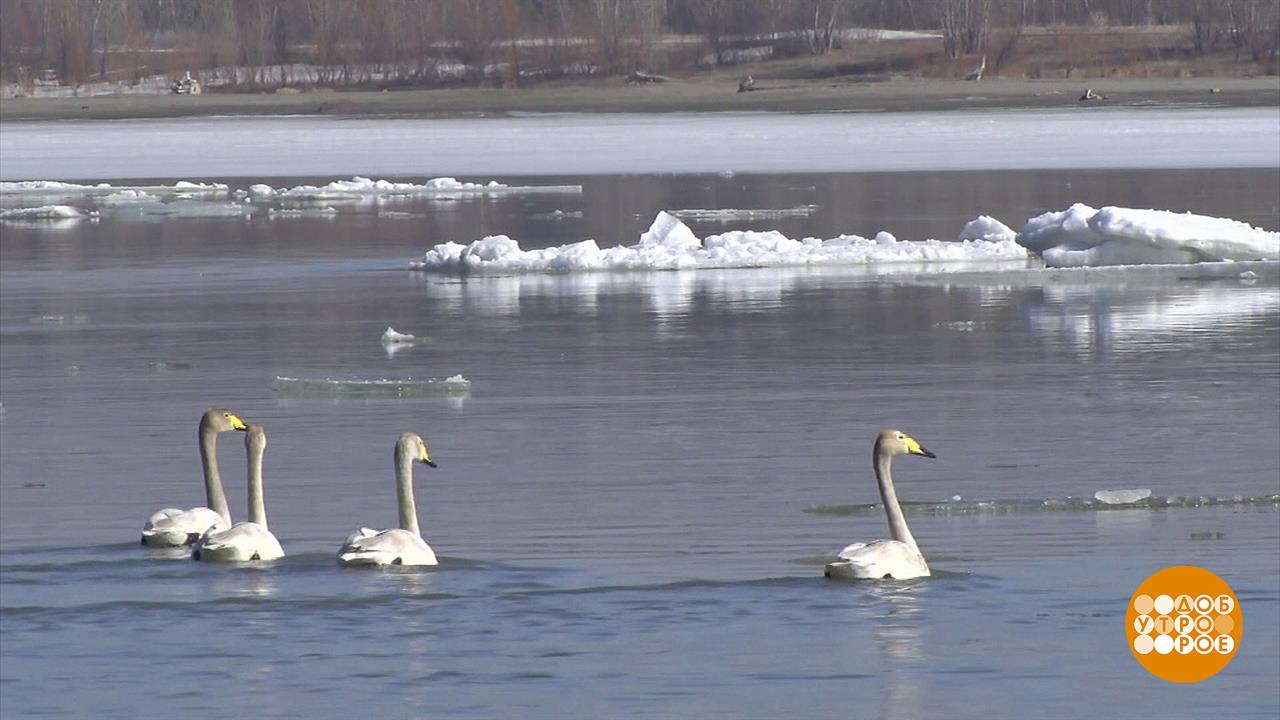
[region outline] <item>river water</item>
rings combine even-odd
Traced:
[[[688,219],[697,235],[744,227],[823,237],[888,229],[901,238],[951,237],[973,216],[989,213],[1010,223],[1075,202],[1189,209],[1276,228],[1280,179],[1273,168],[825,174],[523,176],[528,185],[582,185],[582,191],[341,206],[337,215],[264,218],[104,215],[97,222],[4,224],[0,252],[0,696],[6,718],[225,714],[265,717],[983,717],[1275,717],[1280,708],[1280,520],[1276,441],[1280,433],[1280,284],[1273,273],[1242,281],[1144,269],[1104,275],[1001,268],[881,274],[869,267],[463,277],[408,272],[404,267],[434,243],[506,232],[530,248],[584,239],[632,243],[660,209],[811,209],[762,219]],[[194,427],[211,404],[267,427],[266,509],[288,557],[249,567],[211,566],[137,545],[142,522],[158,507],[202,504]],[[1168,685],[1143,671],[1126,647],[1124,617],[1128,597],[1150,573],[1178,563],[1207,567],[1231,584],[1244,609],[1244,638],[1230,666],[1197,685]],[[894,425],[914,434],[938,459],[899,458],[894,469],[912,528],[936,574],[921,581],[853,584],[823,580],[822,562],[847,542],[886,536],[868,456],[875,432]],[[405,429],[424,435],[440,468],[416,471],[422,531],[443,561],[433,570],[343,571],[333,555],[351,530],[396,522],[391,447]],[[411,397],[298,396],[272,387],[274,378],[442,378],[461,374],[472,383],[469,394]],[[218,452],[234,513],[243,516],[244,451],[239,434],[223,435]],[[1111,510],[1089,501],[1098,489],[1150,488],[1154,502]],[[378,339],[388,325],[419,339],[391,353]],[[223,178],[235,189],[259,179]]]

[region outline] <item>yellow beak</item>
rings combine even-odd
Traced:
[[[930,458],[936,458],[936,455],[925,448],[916,440],[908,435],[904,440],[904,441],[910,454],[919,455]]]
[[[421,449],[420,457],[420,461],[425,464],[431,467],[438,467],[436,463],[430,458],[429,452],[424,445]]]

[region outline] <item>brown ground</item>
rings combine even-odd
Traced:
[[[930,79],[901,79],[860,83],[814,79],[760,79],[754,92],[737,93],[737,75],[720,74],[634,87],[614,79],[577,84],[553,83],[526,89],[445,89],[390,91],[315,91],[292,94],[217,93],[198,96],[120,96],[59,99],[17,99],[0,101],[0,121],[81,118],[102,119],[244,114],[290,114],[448,116],[532,112],[567,112],[848,111],[896,111],[999,107],[1033,108],[1074,107],[1086,86],[1108,98],[1094,105],[1119,106],[1177,104],[1280,107],[1280,77],[1236,78],[1109,78],[1030,80],[985,79],[978,82]]]
[[[1222,49],[1199,55],[1191,52],[1189,28],[1158,26],[1149,28],[1117,27],[1027,28],[995,31],[987,47],[985,79],[974,83],[960,80],[983,59],[978,55],[947,59],[937,39],[850,43],[845,47],[820,56],[804,55],[719,69],[685,68],[665,83],[632,86],[619,77],[550,82],[525,88],[449,88],[378,91],[286,88],[281,92],[214,93],[198,96],[122,96],[58,99],[20,99],[0,101],[0,121],[33,119],[173,117],[227,114],[292,114],[445,116],[531,112],[894,111],[997,107],[1042,108],[1077,106],[1086,87],[1108,98],[1090,104],[1120,106],[1177,104],[1280,107],[1280,67],[1248,62],[1247,54]],[[756,78],[755,91],[738,93],[738,82],[749,72]]]

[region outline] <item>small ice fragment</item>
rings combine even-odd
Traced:
[[[954,502],[958,502],[962,500],[962,496],[960,494],[956,494],[951,497],[951,501]]]
[[[1095,493],[1094,498],[1102,503],[1110,505],[1135,503],[1150,497],[1152,493],[1150,489],[1122,489],[1118,490],[1100,490]]]
[[[384,378],[380,379],[346,378],[300,378],[277,376],[272,384],[274,390],[284,396],[299,397],[368,397],[399,398],[469,393],[472,383],[459,374],[445,379]]]
[[[386,345],[399,344],[410,344],[414,343],[416,339],[414,335],[401,333],[388,326],[381,338],[382,343]]]

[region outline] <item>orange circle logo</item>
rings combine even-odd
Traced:
[[[1160,571],[1147,578],[1131,597],[1125,617],[1126,633],[1130,650],[1141,665],[1154,675],[1167,681],[1185,683],[1201,681],[1217,673],[1230,662],[1238,648],[1242,633],[1243,617],[1239,602],[1228,584],[1212,572],[1194,566],[1175,566]]]

